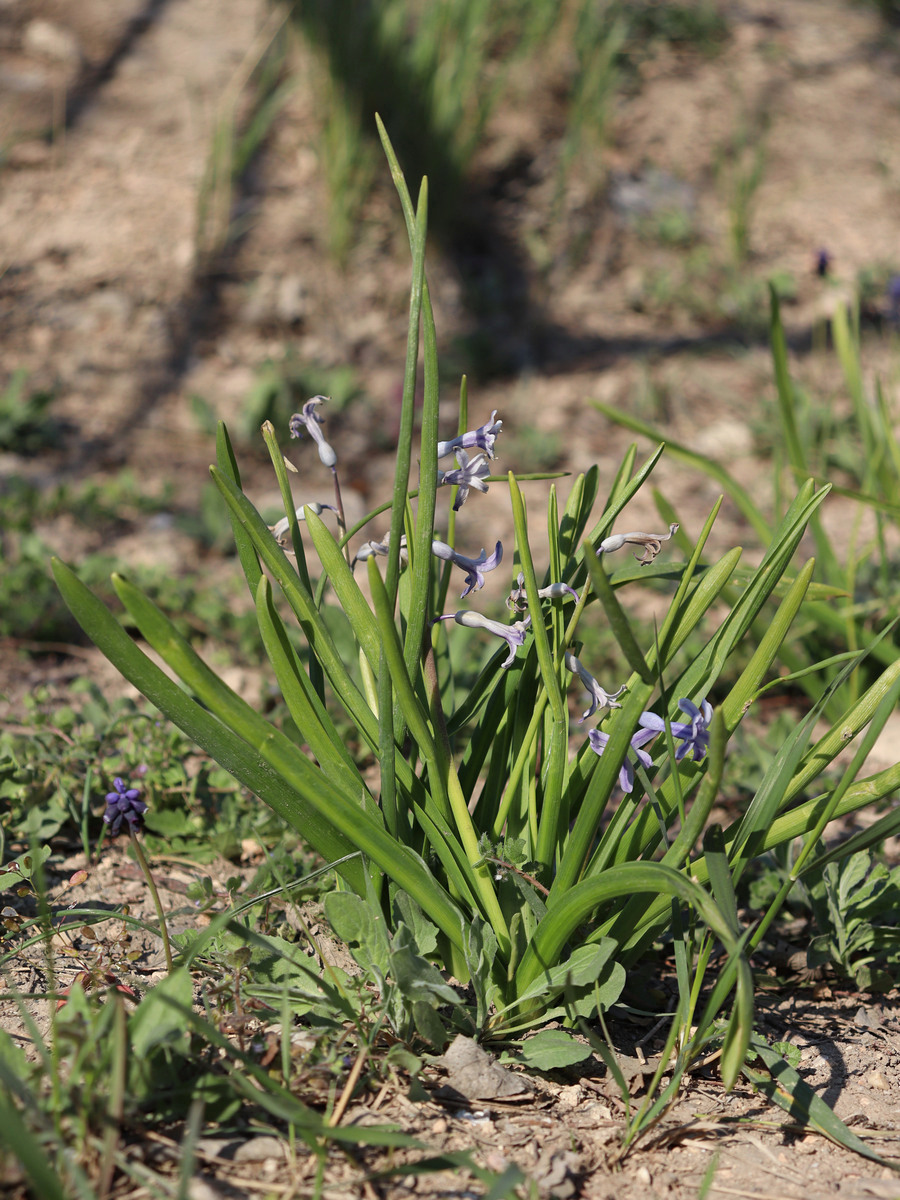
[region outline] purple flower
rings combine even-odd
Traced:
[[[450,562],[466,571],[466,588],[461,594],[461,598],[483,587],[485,582],[484,574],[498,567],[502,559],[502,544],[498,540],[494,553],[488,557],[483,547],[477,559],[473,559],[460,554],[452,547],[445,543],[435,540],[432,544],[432,551],[437,557]]]
[[[830,267],[832,262],[832,254],[825,248],[820,248],[817,253],[815,271],[818,276],[823,278],[828,276]]]
[[[891,318],[894,323],[900,323],[900,275],[895,275],[890,278],[887,287],[887,295],[890,305],[890,314]]]
[[[143,815],[147,808],[147,804],[140,800],[141,790],[136,788],[127,788],[123,779],[117,776],[113,782],[114,791],[107,794],[105,798],[107,808],[102,820],[110,826],[111,837],[115,837],[120,831],[123,821],[127,823],[131,830],[137,831],[143,825]]]
[[[579,659],[567,651],[565,657],[565,666],[571,672],[578,675],[591,697],[590,708],[581,716],[579,724],[591,716],[600,708],[608,707],[612,709],[622,707],[616,701],[619,696],[625,692],[626,684],[619,688],[616,692],[609,694],[601,687],[596,679],[588,672]]]
[[[507,599],[507,607],[522,612],[527,608],[527,598],[524,583],[524,573],[519,572],[516,583]],[[577,592],[564,582],[552,582],[545,587],[538,590],[538,596],[542,599],[548,598],[555,599],[569,595],[577,601],[578,597]]]
[[[644,547],[643,554],[634,556],[642,566],[651,563],[660,552],[662,542],[670,539],[680,526],[676,523],[672,523],[667,534],[658,534],[638,532],[631,532],[623,534],[612,535],[603,540],[596,552],[597,556],[619,550],[626,544],[640,545]]]
[[[506,640],[509,647],[509,654],[505,661],[501,664],[503,668],[508,668],[513,662],[517,647],[524,644],[526,631],[530,622],[530,617],[526,617],[524,621],[519,621],[509,625],[504,625],[499,622],[492,620],[475,611],[468,610],[437,617],[436,621],[453,620],[458,624],[466,627],[483,629]]]
[[[671,722],[672,735],[682,743],[676,749],[676,761],[680,762],[690,751],[694,760],[699,761],[705,757],[709,747],[709,738],[708,725],[712,718],[712,708],[706,700],[702,700],[699,708],[688,699],[679,699],[678,706],[682,712],[690,718],[690,723]],[[663,718],[652,712],[644,712],[639,719],[639,723],[644,729],[658,733],[665,732],[666,724]]]
[[[631,747],[635,752],[640,763],[648,770],[652,765],[652,760],[649,754],[640,748],[656,736],[657,730],[641,729],[634,734],[630,741]],[[629,793],[633,790],[634,782],[634,769],[626,756],[619,772],[619,784],[624,792]],[[588,738],[591,748],[598,756],[602,756],[609,741],[609,735],[598,730],[594,729],[589,731]]]
[[[468,431],[449,440],[438,442],[437,451],[438,460],[445,457],[461,448],[466,450],[476,447],[484,451],[489,459],[494,459],[494,443],[502,427],[502,421],[495,421],[497,409],[491,413],[490,420],[476,430]]]
[[[312,398],[305,403],[301,413],[295,413],[291,416],[289,424],[291,438],[301,437],[304,428],[317,444],[320,461],[327,467],[334,469],[337,462],[337,456],[335,451],[325,439],[319,426],[323,424],[323,419],[317,414],[316,409],[320,404],[326,402],[328,398],[320,395]]]
[[[438,485],[457,485],[458,491],[453,507],[454,511],[458,511],[465,502],[470,488],[486,494],[488,486],[485,480],[490,473],[485,453],[478,453],[471,461],[465,449],[457,448],[455,452],[458,465],[457,469],[439,473]]]

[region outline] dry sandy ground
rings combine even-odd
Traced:
[[[392,472],[389,456],[371,453],[395,420],[404,349],[408,275],[394,200],[386,183],[379,186],[343,274],[324,253],[328,204],[316,144],[315,64],[297,48],[300,81],[256,162],[237,188],[231,215],[242,234],[213,257],[198,255],[198,207],[215,123],[232,110],[245,72],[272,37],[274,20],[258,0],[2,0],[0,7],[0,274],[3,375],[24,366],[34,387],[53,387],[68,431],[64,448],[32,461],[5,455],[0,471],[47,482],[103,477],[129,464],[150,489],[171,481],[180,511],[198,504],[212,447],[189,402],[195,393],[236,426],[262,365],[290,354],[329,369],[350,363],[364,382],[365,401],[340,429],[352,477],[347,497],[354,513],[381,497]],[[617,103],[606,166],[618,181],[646,181],[651,166],[684,182],[696,227],[712,245],[724,242],[728,210],[714,168],[716,152],[744,119],[766,117],[766,167],[752,226],[752,272],[789,271],[796,280],[796,301],[786,310],[797,376],[836,406],[846,403],[831,356],[811,351],[813,329],[858,270],[900,262],[900,55],[870,7],[829,0],[748,1],[728,7],[733,35],[716,58],[665,49],[642,65],[640,86]],[[764,487],[769,469],[756,453],[773,388],[765,343],[731,335],[727,314],[660,304],[653,283],[679,260],[672,249],[642,238],[615,205],[569,207],[585,234],[578,266],[529,258],[551,179],[541,157],[553,152],[553,105],[527,102],[529,80],[522,79],[519,104],[497,115],[476,166],[482,184],[523,154],[530,165],[511,185],[496,188],[498,218],[521,258],[517,317],[492,327],[506,370],[471,389],[470,410],[481,420],[497,407],[518,449],[554,445],[556,463],[575,472],[595,463],[612,473],[628,440],[588,405],[593,397],[664,421],[669,435],[720,456],[747,485]],[[745,1087],[726,1097],[713,1078],[695,1079],[656,1137],[621,1163],[615,1162],[621,1103],[598,1075],[538,1081],[537,1100],[519,1106],[473,1105],[470,1115],[390,1096],[378,1110],[436,1148],[476,1147],[485,1165],[519,1161],[543,1195],[631,1198],[697,1196],[713,1153],[719,1160],[709,1195],[788,1198],[900,1196],[893,1174],[788,1126]],[[878,1148],[890,1154],[900,1103],[900,1023],[895,992],[882,999],[800,989],[760,999],[765,1030],[803,1046],[803,1075],[859,1133],[879,1130]],[[310,1174],[302,1161],[289,1168],[271,1146],[258,1171],[224,1161],[210,1142],[204,1170],[216,1195],[306,1194]],[[27,659],[8,646],[0,651],[0,689],[15,697],[44,679],[64,681],[87,668],[105,685],[111,674],[97,658]],[[191,540],[147,522],[107,548],[123,561],[164,561],[174,573],[193,566]],[[449,348],[473,332],[459,273],[435,248],[430,271],[440,335]],[[664,460],[655,482],[691,525],[698,526],[715,496],[715,486]],[[867,367],[880,373],[896,407],[897,360],[889,336],[867,343]],[[90,533],[70,526],[44,532],[68,559],[98,548]],[[509,522],[494,494],[485,499],[479,545],[499,535]],[[250,461],[249,490],[263,504],[275,489],[260,461]],[[816,279],[810,267],[819,245],[834,255],[835,287]],[[358,1171],[334,1162],[336,1193],[363,1194]],[[718,533],[724,547],[749,535],[727,507]],[[108,897],[117,875],[113,858],[84,886]],[[459,1179],[440,1177],[419,1187],[471,1195]],[[653,511],[642,501],[633,507],[636,526]],[[447,388],[447,428],[453,424],[454,385]]]

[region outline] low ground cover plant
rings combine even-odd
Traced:
[[[879,642],[854,653],[779,746],[742,816],[725,830],[709,820],[728,770],[728,742],[759,698],[814,587],[814,561],[793,562],[802,538],[829,491],[804,479],[769,534],[760,565],[742,569],[740,547],[716,545],[716,506],[693,538],[673,519],[652,530],[629,529],[625,508],[651,476],[664,446],[639,465],[632,446],[614,479],[602,481],[596,468],[575,480],[563,506],[552,483],[546,503],[546,543],[537,540],[523,490],[542,478],[495,473],[505,423],[495,412],[470,423],[464,383],[456,436],[439,436],[436,334],[425,274],[426,184],[415,209],[385,134],[384,141],[406,220],[413,260],[408,348],[393,497],[353,528],[346,527],[340,484],[340,447],[328,442],[325,398],[311,398],[290,422],[303,504],[294,496],[282,438],[269,423],[262,430],[284,501],[284,519],[270,527],[244,493],[229,433],[220,425],[212,479],[231,518],[241,568],[253,597],[262,644],[291,720],[283,728],[255,710],[201,659],[171,619],[121,574],[112,580],[129,620],[181,683],[160,669],[69,566],[54,560],[57,585],[82,628],[143,695],[245,787],[282,817],[335,872],[335,889],[324,899],[329,922],[374,979],[383,1004],[379,1021],[407,1046],[440,1048],[459,1030],[494,1042],[516,1040],[527,1064],[530,1033],[552,1018],[590,1034],[615,1074],[615,1057],[592,1027],[620,997],[627,973],[660,938],[672,944],[680,996],[658,1074],[624,1134],[629,1144],[667,1109],[690,1063],[716,1043],[727,1088],[744,1072],[778,1102],[800,1107],[819,1128],[872,1156],[754,1033],[750,957],[799,878],[870,847],[900,824],[892,812],[838,849],[825,850],[819,839],[831,820],[888,796],[900,786],[900,765],[860,780],[862,764],[900,694],[900,663],[882,664],[814,742],[812,728],[848,675]],[[757,924],[742,929],[734,889],[760,855],[790,843],[796,847],[788,871]],[[169,1002],[194,1029],[187,975],[235,924],[235,909],[199,936],[177,939]],[[281,988],[283,1021],[344,995],[311,969],[272,970],[265,984]],[[587,606],[602,610],[620,652],[618,677],[598,681],[579,631]],[[628,612],[628,589],[650,583],[663,591],[669,606],[651,638],[642,638]],[[515,544],[505,546],[478,519],[480,492],[508,491]],[[567,1032],[533,1047],[536,1065],[572,1062],[576,1038]],[[244,924],[243,973],[283,953]],[[421,339],[424,394],[418,438],[415,426]],[[828,768],[851,742],[859,748],[837,776]],[[371,523],[383,514],[391,522],[383,537]],[[124,778],[112,797],[136,789]],[[824,668],[804,663],[804,678]]]

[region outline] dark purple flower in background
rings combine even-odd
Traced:
[[[107,794],[105,798],[107,808],[102,820],[110,826],[110,833],[113,838],[120,832],[123,822],[127,823],[131,830],[136,831],[143,827],[143,816],[148,806],[140,799],[141,791],[137,788],[128,788],[122,778],[116,777],[113,782],[114,791]]]
[[[833,260],[831,253],[825,248],[821,248],[817,251],[816,258],[815,272],[820,278],[824,278],[828,276],[831,264]]]
[[[312,398],[305,403],[301,413],[295,413],[291,416],[289,424],[290,436],[294,438],[302,437],[304,429],[317,444],[320,461],[327,467],[334,469],[337,463],[337,455],[333,448],[325,439],[319,426],[323,424],[323,420],[316,411],[317,406],[327,401],[327,397],[319,395]]]
[[[890,306],[890,318],[894,324],[900,324],[900,275],[895,275],[890,278],[887,287],[887,295]]]

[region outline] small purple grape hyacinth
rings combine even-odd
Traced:
[[[827,248],[822,247],[818,250],[816,255],[815,272],[820,278],[826,278],[829,274],[830,269],[833,259],[832,255]]]
[[[114,791],[107,794],[105,798],[107,808],[103,818],[104,822],[110,826],[110,834],[113,838],[118,835],[124,822],[135,832],[143,827],[143,815],[148,807],[140,798],[142,792],[137,788],[128,788],[122,778],[116,777],[113,782]]]
[[[890,278],[887,287],[887,296],[890,308],[889,313],[891,321],[895,324],[900,325],[900,275],[895,275]]]

